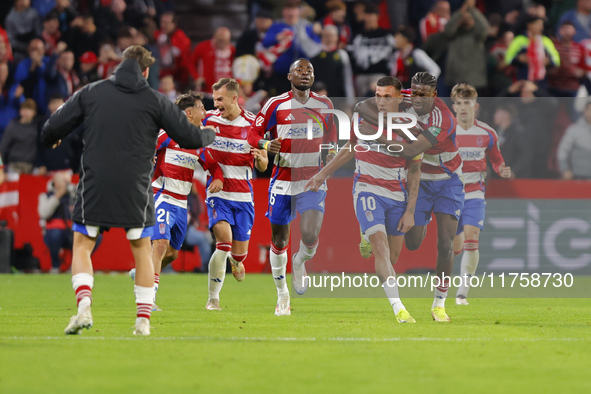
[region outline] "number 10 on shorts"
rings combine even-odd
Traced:
[[[361,200],[363,210],[365,211],[369,210],[372,211],[376,209],[376,202],[374,197],[372,196],[364,196],[360,197],[360,202]]]

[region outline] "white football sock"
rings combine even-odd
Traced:
[[[215,252],[212,255],[209,262],[208,285],[209,295],[209,299],[219,299],[219,294],[222,288],[225,277],[226,269],[226,260],[230,253],[231,247],[231,243],[217,243]]]
[[[278,295],[281,296],[289,295],[288,288],[286,284],[286,268],[288,259],[287,252],[287,246],[283,249],[277,249],[273,244],[270,253],[270,264],[272,268],[273,277],[277,288]]]
[[[463,295],[467,298],[470,287],[469,280],[476,272],[479,261],[479,250],[478,248],[479,244],[477,240],[464,240],[464,250],[463,255],[461,261],[461,270],[462,284],[458,289],[456,295]]]
[[[401,309],[406,309],[401,301],[399,297],[399,289],[396,281],[391,280],[389,281],[385,281],[382,286],[389,301],[393,309],[395,316]]]
[[[449,278],[445,278],[444,282],[439,286],[434,289],[434,300],[432,306],[432,308],[441,307],[445,307],[445,301],[447,296],[449,284]]]
[[[94,282],[94,278],[92,274],[84,273],[78,273],[71,278],[73,288],[76,293],[77,302],[78,310],[78,314],[82,313],[86,308],[92,304],[92,290]],[[85,286],[82,288],[80,287]]]
[[[312,259],[315,254],[319,244],[319,239],[315,244],[311,246],[306,245],[301,239],[300,244],[300,248],[296,254],[293,260],[293,266],[298,268],[308,260]]]

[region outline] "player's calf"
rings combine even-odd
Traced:
[[[245,268],[243,263],[247,257],[247,253],[245,253],[240,255],[232,253],[231,252],[230,257],[231,266],[233,275],[237,281],[242,282],[245,278]]]

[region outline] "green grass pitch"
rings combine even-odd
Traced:
[[[461,307],[448,300],[447,311],[454,321],[450,324],[432,322],[430,315],[431,299],[402,299],[418,324],[397,324],[386,299],[294,299],[291,317],[274,317],[276,294],[270,275],[247,275],[245,282],[239,284],[228,274],[221,296],[222,312],[205,311],[207,276],[197,274],[163,275],[157,304],[165,310],[152,315],[152,336],[135,338],[131,333],[136,313],[131,280],[124,274],[98,274],[95,281],[93,310],[94,327],[78,336],[64,336],[63,330],[74,312],[74,298],[69,275],[0,275],[0,393],[282,393],[350,393],[413,392],[487,393],[506,392],[535,393],[558,392],[591,392],[591,299],[470,299],[471,306]]]

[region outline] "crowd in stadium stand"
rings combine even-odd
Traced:
[[[150,73],[149,84],[173,101],[178,93],[193,89],[209,94],[213,83],[224,77],[235,77],[241,84],[240,105],[256,113],[269,97],[290,89],[286,75],[291,62],[300,57],[310,58],[315,67],[317,92],[348,99],[371,96],[377,79],[386,75],[396,75],[407,89],[415,72],[427,71],[439,78],[438,95],[447,98],[453,85],[464,82],[474,85],[481,98],[481,118],[497,129],[502,152],[517,178],[540,178],[591,179],[591,117],[584,105],[574,105],[574,100],[556,98],[588,97],[591,90],[591,0],[376,0],[354,1],[332,0],[288,1],[248,0],[247,28],[240,35],[232,36],[233,26],[219,26],[207,41],[193,42],[176,19],[175,0],[4,0],[0,9],[0,152],[9,172],[42,174],[63,169],[77,170],[82,144],[83,128],[69,139],[56,151],[43,150],[38,143],[39,130],[45,119],[82,86],[109,77],[118,64],[123,50],[136,43],[152,51],[157,60]],[[495,100],[488,97],[515,97],[510,100]]]

